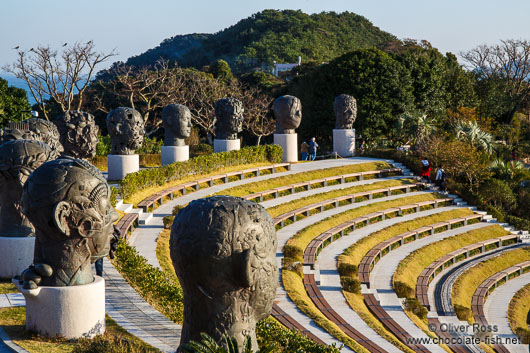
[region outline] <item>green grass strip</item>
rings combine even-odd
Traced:
[[[528,344],[528,340],[530,333],[528,329],[527,320],[527,316],[530,309],[530,282],[514,294],[509,304],[507,315],[512,332],[513,332],[523,338],[523,343]]]
[[[334,227],[352,219],[374,212],[394,207],[407,205],[429,200],[439,199],[440,195],[435,193],[426,193],[424,194],[404,197],[392,200],[378,202],[363,206],[351,209],[333,216],[329,217],[303,229],[288,240],[287,245],[297,248],[301,254],[313,239],[322,233]],[[302,261],[301,257],[296,259]]]
[[[321,169],[293,174],[265,180],[259,182],[246,184],[226,189],[215,194],[238,196],[239,197],[291,184],[340,175],[353,173],[385,169],[392,168],[387,162],[369,162],[371,163],[353,164],[345,166]]]
[[[473,230],[462,234],[435,242],[413,252],[406,257],[399,265],[393,277],[393,282],[403,282],[411,288],[416,288],[417,279],[423,270],[433,262],[446,254],[466,246],[488,239],[500,237],[510,233],[498,225],[493,225]]]
[[[416,179],[398,179],[394,180],[383,180],[369,184],[361,185],[320,193],[290,201],[267,209],[267,212],[273,217],[283,214],[296,209],[322,201],[332,199],[340,196],[390,187],[404,185],[413,183]],[[392,193],[403,193],[403,191],[395,191]]]

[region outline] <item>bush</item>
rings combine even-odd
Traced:
[[[159,167],[161,164],[161,157],[160,153],[158,154],[140,154],[139,157],[139,164],[144,167]]]
[[[420,304],[417,298],[407,298],[405,302],[405,309],[411,312],[423,320],[427,317],[428,310]]]
[[[271,318],[267,318],[258,322],[256,328],[256,333],[259,347],[266,347],[274,343],[275,345],[274,353],[291,353],[295,352],[314,353],[339,353],[339,349],[333,345],[329,346],[325,345],[319,345],[304,335],[294,330],[289,330]]]
[[[454,308],[456,315],[457,316],[459,320],[468,321],[471,317],[472,319],[472,313],[471,309],[464,306],[458,304],[454,304]]]
[[[338,267],[338,271],[340,276],[347,276],[351,277],[356,275],[358,270],[356,265],[348,263],[345,263],[341,262]]]
[[[183,317],[183,293],[180,286],[167,277],[163,271],[150,265],[145,258],[138,254],[135,248],[130,246],[125,241],[120,240],[118,244],[113,263],[119,271],[127,280],[149,303],[171,320],[177,323],[182,323]]]
[[[359,280],[358,279],[346,276],[341,276],[340,279],[341,285],[343,289],[344,290],[348,292],[359,294],[360,294],[361,290],[361,285]]]
[[[211,145],[203,143],[201,143],[192,149],[196,152],[201,153],[213,153],[213,148]]]
[[[164,229],[171,229],[173,223],[175,218],[175,216],[164,216],[163,219],[163,225]]]
[[[110,188],[111,190],[110,201],[113,207],[116,207],[117,200],[118,190],[116,187],[112,186]]]
[[[225,152],[196,157],[184,162],[179,162],[157,168],[146,169],[133,173],[127,175],[122,181],[120,185],[120,193],[125,200],[136,192],[152,186],[160,186],[172,181],[181,179],[189,175],[210,173],[220,168],[245,164],[263,162],[279,163],[282,159],[282,148],[277,145],[267,145],[263,146],[247,147],[237,151]]]
[[[530,231],[530,221],[526,219],[521,218],[514,216],[508,215],[505,217],[505,221],[509,223],[511,225],[517,230]]]
[[[111,153],[111,146],[110,137],[111,136],[108,135],[104,136],[99,136],[97,145],[96,146],[96,156],[106,156]]]
[[[296,246],[290,245],[285,245],[283,249],[284,258],[285,257],[295,259],[302,259],[303,257],[303,250]]]
[[[530,332],[528,329],[520,327],[517,327],[515,331],[516,336],[519,337],[519,338],[523,344],[529,344],[530,342]]]
[[[479,188],[478,193],[480,198],[485,202],[490,205],[499,210],[511,211],[516,205],[516,199],[511,189],[507,183],[499,179],[491,178],[482,184]]]
[[[393,283],[393,287],[396,293],[399,298],[411,298],[415,297],[415,290],[406,284],[400,281],[396,281]]]
[[[142,143],[142,145],[137,151],[136,149],[136,153],[141,154],[160,154],[161,152],[161,147],[163,144],[163,140],[158,140],[155,138],[151,139],[147,137],[145,137]]]

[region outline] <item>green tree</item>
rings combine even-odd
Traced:
[[[209,70],[213,75],[216,78],[226,83],[228,83],[232,78],[233,77],[232,72],[229,65],[225,60],[220,59],[210,66],[210,70]]]
[[[357,119],[354,126],[358,135],[362,134],[363,138],[370,140],[390,135],[396,120],[404,112],[413,110],[414,100],[412,82],[409,72],[403,65],[389,54],[377,49],[363,49],[346,54],[326,64],[322,65],[294,79],[288,88],[289,93],[300,98],[302,102],[303,116],[299,131],[306,137],[315,136],[330,141],[330,136],[335,125],[335,116],[333,110],[333,101],[336,96],[343,93],[356,97],[358,110]]]
[[[436,126],[433,119],[428,117],[424,114],[414,114],[406,113],[401,116],[397,121],[397,126],[399,131],[406,137],[406,141],[403,141],[408,143],[412,142],[417,148],[421,148],[425,143],[428,138],[436,131]]]
[[[25,90],[11,86],[8,86],[8,82],[0,77],[0,128],[5,126],[10,121],[21,121],[21,112],[25,110],[29,110],[30,106],[27,98],[27,94]]]
[[[456,137],[461,140],[466,142],[472,146],[483,150],[488,153],[493,153],[493,136],[489,133],[482,130],[478,124],[474,121],[458,121],[455,128]]]

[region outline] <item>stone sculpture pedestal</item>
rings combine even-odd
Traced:
[[[35,243],[35,237],[0,237],[0,278],[6,279],[10,279],[14,276],[19,275],[32,264],[33,260]]]
[[[29,290],[23,289],[21,284],[14,279],[13,282],[24,296],[26,301],[26,329],[37,332],[42,335],[49,337],[63,337],[67,339],[90,338],[105,332],[105,283],[103,278],[96,276],[94,282],[85,285],[57,287],[44,286]]]
[[[161,146],[161,164],[162,166],[170,164],[177,162],[180,162],[189,160],[189,148],[188,144],[183,146]]]
[[[107,162],[108,166],[108,180],[120,180],[124,178],[127,174],[132,173],[139,171],[139,154],[127,155],[114,155],[110,154],[107,156],[108,160]]]
[[[355,152],[355,129],[333,129],[333,151],[337,153],[340,157],[349,157],[354,156]]]
[[[297,134],[295,133],[293,134],[274,134],[274,144],[277,144],[281,146],[283,150],[283,155],[282,162],[298,162],[298,145]]]
[[[240,141],[239,139],[231,140],[222,140],[214,139],[214,153],[223,152],[228,152],[234,150],[240,150]]]

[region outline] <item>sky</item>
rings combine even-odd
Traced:
[[[401,38],[426,39],[443,53],[449,51],[457,54],[483,44],[496,44],[502,39],[530,39],[530,0],[512,0],[504,2],[497,0],[440,0],[436,1],[422,0],[282,0],[257,1],[253,0],[226,0],[222,1],[190,0],[90,0],[0,0],[0,68],[15,61],[17,52],[11,48],[18,46],[25,51],[39,44],[59,48],[62,44],[93,40],[98,51],[109,52],[114,49],[119,54],[98,69],[103,68],[118,60],[124,61],[129,57],[156,46],[163,40],[178,34],[197,33],[215,33],[263,9],[299,9],[307,13],[316,13],[324,11],[350,11],[364,16],[376,26]]]

